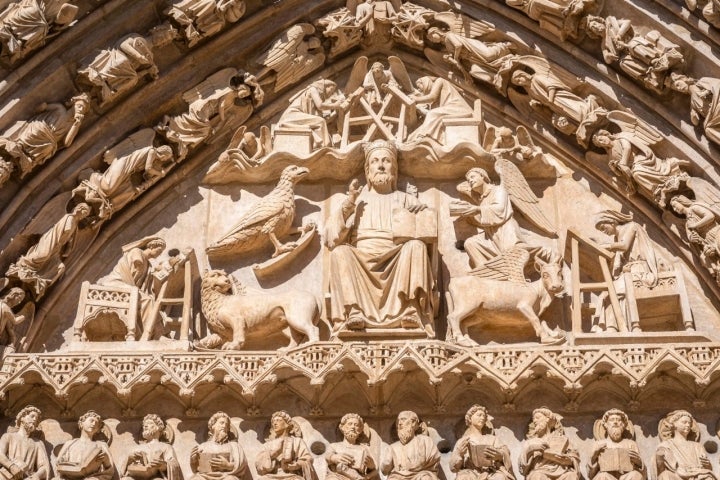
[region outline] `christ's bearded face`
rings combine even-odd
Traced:
[[[396,176],[396,160],[394,154],[389,150],[382,148],[371,151],[367,159],[367,180],[370,185],[374,187],[384,187],[393,184]]]

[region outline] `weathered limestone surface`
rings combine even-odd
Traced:
[[[335,480],[576,480],[709,480],[717,476],[720,348],[720,61],[715,2],[498,1],[180,0],[55,1],[15,0],[0,4],[0,401],[0,479]]]

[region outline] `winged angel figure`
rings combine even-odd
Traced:
[[[677,177],[688,177],[683,168],[689,166],[689,161],[672,157],[668,158],[661,158],[655,154],[652,148],[663,140],[662,134],[653,127],[631,113],[620,111],[612,111],[607,114],[607,120],[620,131],[614,134],[605,129],[598,130],[592,137],[594,145],[604,149],[607,153],[608,164],[611,170],[626,182],[626,189],[629,194],[639,191],[643,194],[664,204],[667,192],[673,189]]]
[[[93,207],[100,219],[107,218],[115,211],[121,208],[164,176],[174,162],[172,149],[167,145],[159,146],[154,146],[155,132],[151,129],[142,129],[103,153],[103,161],[108,164],[108,168],[102,173],[94,172],[73,191],[75,202],[85,202]]]
[[[226,68],[215,73],[199,84],[184,93],[182,98],[189,106],[188,111],[179,115],[165,118],[156,130],[177,146],[178,160],[184,159],[189,149],[194,147],[214,135],[220,135],[224,130],[236,128],[250,116],[254,107],[262,103],[263,93],[254,76],[241,72],[234,68]],[[234,112],[232,116],[228,115],[230,111]],[[231,118],[232,122],[225,120]]]
[[[403,62],[396,56],[388,56],[389,69],[379,62],[375,62],[368,68],[368,57],[362,56],[356,60],[345,88],[345,92],[351,92],[348,96],[348,113],[344,118],[343,137],[351,141],[358,140],[346,127],[353,125],[369,125],[363,132],[362,141],[369,141],[381,137],[387,140],[404,140],[405,129],[398,128],[404,123],[410,132],[417,124],[417,108],[414,101],[407,94],[415,90]],[[397,129],[393,132],[397,124]]]
[[[512,161],[502,155],[495,155],[496,160],[494,168],[500,179],[500,184],[493,184],[487,172],[481,168],[473,168],[466,173],[466,181],[458,185],[457,190],[471,201],[452,201],[450,208],[451,215],[461,216],[479,229],[479,233],[465,240],[465,249],[470,259],[471,275],[525,284],[526,280],[524,271],[531,254],[538,255],[549,261],[551,254],[546,249],[527,241],[514,216],[514,208],[518,209],[532,224],[550,236],[556,236],[556,228],[540,208],[539,202],[520,170]],[[494,140],[491,134],[485,141],[486,144]]]
[[[279,91],[288,85],[320,67],[324,64],[326,58],[319,38],[314,35],[316,28],[310,23],[300,23],[289,28],[284,34],[279,37],[267,51],[258,58],[257,63],[266,68],[257,75],[263,84],[269,83],[274,79],[274,90]]]
[[[474,20],[464,15],[453,12],[436,12],[433,17],[435,21],[443,24],[446,28],[432,27],[427,32],[428,39],[433,43],[441,45],[444,50],[440,52],[427,47],[424,52],[426,56],[433,64],[446,68],[448,63],[457,69],[469,84],[473,78],[485,83],[495,84],[498,72],[513,56],[513,44],[509,42],[488,42],[483,39],[496,31],[495,26],[485,21]]]
[[[549,117],[553,126],[564,134],[575,134],[581,145],[587,145],[589,133],[599,122],[603,121],[607,112],[600,104],[594,95],[579,96],[576,92],[584,85],[585,81],[562,69],[552,67],[546,59],[535,56],[519,56],[511,59],[499,72],[496,85],[502,94],[506,95],[521,113],[530,114],[528,107],[538,113]]]
[[[684,182],[695,198],[691,199],[684,195],[677,195],[672,197],[669,202],[672,210],[686,218],[685,231],[690,244],[696,248],[699,254],[701,262],[710,272],[720,285],[720,192],[712,183],[697,177],[687,177]]]

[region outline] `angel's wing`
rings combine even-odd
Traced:
[[[348,95],[354,92],[358,87],[362,86],[365,76],[368,70],[368,58],[364,56],[359,56],[355,62],[346,85],[345,91]]]
[[[185,92],[182,97],[185,102],[190,104],[197,100],[206,99],[210,97],[219,90],[227,88],[231,85],[231,79],[238,74],[238,70],[234,68],[225,68],[215,73],[204,80],[204,81]]]
[[[438,12],[434,14],[434,19],[439,22],[445,24],[451,32],[462,35],[469,38],[478,38],[494,31],[495,29],[494,25],[486,21],[476,20],[464,15],[450,11],[445,12]]]
[[[516,127],[516,137],[519,145],[531,147],[536,147],[527,129],[524,126],[520,125]]]
[[[532,55],[520,56],[516,61],[518,66],[523,66],[532,70],[537,75],[542,75],[550,78],[552,83],[566,86],[567,90],[572,90],[586,83],[583,79],[555,65],[551,65],[547,59]]]
[[[152,146],[155,136],[155,130],[148,128],[146,128],[134,133],[118,144],[105,151],[103,155],[103,159],[105,163],[110,164],[115,160],[129,154],[142,148]]]
[[[33,324],[35,320],[35,315],[36,307],[34,302],[27,301],[17,314],[25,316],[25,320],[20,327],[22,329],[20,332],[16,331],[16,333],[20,338],[18,347],[20,351],[26,351],[28,346],[27,343],[27,333],[32,331]]]
[[[278,68],[274,88],[277,92],[284,87],[291,84],[296,80],[304,77],[311,72],[321,67],[324,63],[326,58],[324,53],[309,53],[294,57],[295,59]]]
[[[269,220],[285,211],[286,208],[283,202],[279,201],[273,196],[269,195],[259,200],[231,231],[228,235],[233,235],[245,229],[258,225],[262,225],[262,231],[267,234],[272,232],[273,226],[273,222],[269,222]]]
[[[347,0],[346,5],[346,7],[354,17],[355,13],[356,14],[357,7],[359,3],[364,0]]]
[[[259,142],[261,147],[265,153],[270,152],[272,149],[270,129],[268,126],[264,125],[260,127],[260,131]]]
[[[663,138],[659,131],[649,124],[635,115],[629,112],[614,110],[607,113],[607,119],[619,127],[622,131],[631,133],[639,139],[643,143],[649,146],[659,143]]]
[[[516,246],[505,251],[496,257],[489,260],[477,268],[470,271],[469,274],[481,277],[524,284],[526,281],[524,270],[530,256],[529,252],[524,248]]]
[[[395,56],[389,56],[388,58],[390,71],[392,72],[393,76],[400,86],[404,92],[408,93],[413,91],[414,89],[412,82],[408,74],[404,64],[400,58]]]
[[[701,178],[695,177],[690,177],[686,182],[688,188],[692,189],[696,201],[707,205],[720,220],[720,190],[711,183]]]
[[[537,198],[530,188],[529,184],[515,164],[508,160],[500,158],[496,160],[495,169],[501,178],[502,184],[508,192],[512,204],[534,225],[546,233],[555,236],[557,232],[555,227],[539,207]]]
[[[429,48],[425,48],[424,53],[427,59],[434,65],[444,70],[448,69],[451,64],[444,59],[445,53]]]
[[[292,61],[295,57],[299,46],[307,35],[311,35],[315,32],[315,28],[312,24],[306,23],[300,23],[291,27],[279,37],[267,51],[257,59],[257,63],[276,71],[283,68],[285,64]]]
[[[483,138],[483,142],[482,146],[485,151],[490,151],[494,143],[497,136],[496,127],[490,125],[487,129]]]
[[[242,141],[244,137],[247,128],[244,124],[236,130],[227,147],[226,150],[234,149],[238,147]]]

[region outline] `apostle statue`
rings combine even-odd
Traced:
[[[302,434],[299,426],[286,411],[276,411],[271,417],[271,434],[256,458],[256,468],[262,480],[316,480],[317,476],[313,467],[313,457],[302,439]]]
[[[244,476],[247,466],[244,453],[237,441],[231,439],[230,435],[232,430],[230,418],[225,412],[218,412],[211,416],[208,422],[209,440],[191,449],[190,460],[191,469],[195,473],[189,480],[238,480]]]
[[[129,456],[124,475],[121,480],[181,480],[182,476],[177,456],[173,448],[169,443],[171,440],[168,436],[169,428],[157,414],[148,414],[143,418],[142,427],[142,435],[144,442],[137,447]]]
[[[435,282],[427,247],[417,232],[432,212],[414,197],[397,189],[397,152],[394,144],[378,139],[365,147],[365,173],[367,185],[361,189],[357,178],[350,183],[348,194],[341,207],[332,214],[326,224],[325,243],[330,250],[330,315],[336,331],[342,329],[357,330],[376,328],[423,328],[429,338],[434,337],[433,319]],[[426,233],[425,241],[438,233]],[[407,227],[411,224],[416,228],[411,233]]]
[[[624,412],[618,409],[611,409],[604,413],[602,419],[596,422],[595,429],[596,442],[594,443],[588,470],[590,480],[643,480],[645,476],[645,469],[637,444],[633,438],[632,425]]]
[[[93,410],[89,410],[79,418],[78,423],[81,437],[67,441],[61,449],[57,457],[56,470],[58,474],[57,480],[111,480],[115,472],[115,468],[106,442],[94,439],[104,426],[101,416]]]
[[[564,434],[561,422],[562,417],[554,413],[547,408],[541,407],[533,411],[532,420],[528,428],[527,439],[523,444],[519,462],[520,469],[527,480],[579,480],[578,468],[579,460],[578,452],[570,445],[569,440]]]
[[[488,414],[486,408],[480,405],[474,405],[466,412],[465,419],[467,429],[463,435],[456,444],[450,458],[450,467],[452,471],[457,473],[456,480],[515,480],[512,468],[509,449],[493,434],[492,419]]]
[[[438,480],[437,474],[440,458],[440,452],[430,437],[423,433],[418,415],[412,411],[403,411],[398,414],[396,423],[399,440],[390,445],[381,464],[381,472],[387,476],[387,480]]]
[[[655,458],[658,480],[713,480],[717,478],[713,472],[711,463],[703,447],[699,442],[700,433],[696,422],[690,413],[684,410],[677,410],[667,414],[659,423],[659,435],[662,440],[656,451]]]
[[[369,440],[364,432],[365,423],[360,415],[353,413],[348,413],[341,418],[339,428],[343,435],[343,441],[334,443],[329,446],[325,456],[329,470],[325,477],[326,480],[369,480],[378,478],[378,472],[376,464],[368,444]]]
[[[0,437],[0,478],[10,478],[20,480],[48,480],[50,473],[50,463],[43,442],[33,437],[41,420],[41,413],[39,409],[33,406],[26,406],[16,416],[14,431],[9,431]]]

